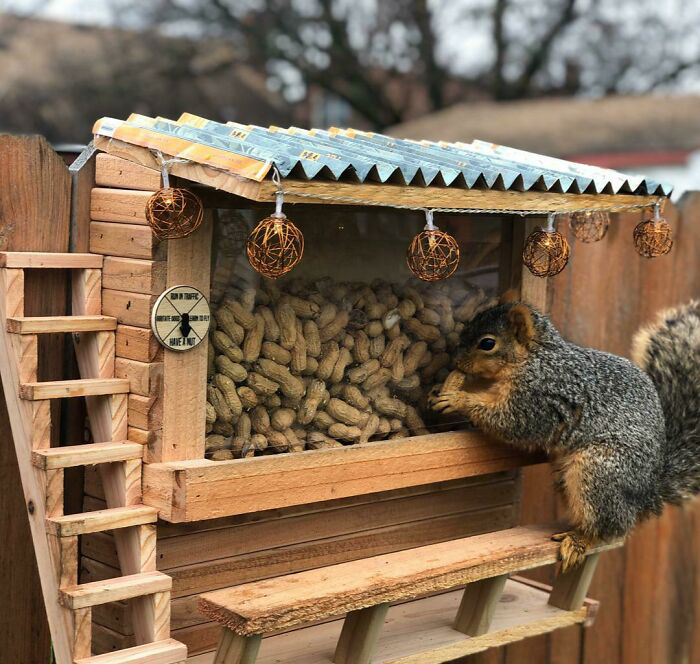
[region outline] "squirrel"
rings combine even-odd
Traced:
[[[462,388],[431,395],[429,404],[436,412],[459,414],[482,430],[521,450],[545,452],[555,465],[557,488],[564,496],[572,529],[551,537],[560,543],[559,554],[564,572],[581,564],[590,546],[626,536],[640,520],[660,513],[665,503],[678,503],[700,492],[700,300],[661,313],[655,323],[639,331],[634,337],[632,355],[637,366],[623,357],[566,342],[548,318],[528,305],[508,298],[476,315],[463,331],[454,365],[465,375]]]

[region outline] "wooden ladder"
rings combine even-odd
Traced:
[[[101,315],[101,278],[102,256],[90,254],[32,253],[0,252],[0,369],[57,664],[177,664],[187,659],[186,646],[169,638],[171,577],[156,571],[156,510],[141,504],[142,445],[127,441],[128,380],[114,378],[116,319]],[[24,317],[24,282],[26,269],[69,269],[72,274],[72,316]],[[91,657],[92,606],[130,599],[137,647]],[[123,577],[78,585],[78,537],[83,534],[113,530]],[[51,400],[67,397],[85,397],[94,443],[50,448]],[[98,464],[108,509],[64,516],[63,475],[65,468]],[[48,333],[72,333],[81,379],[37,382],[39,335]]]

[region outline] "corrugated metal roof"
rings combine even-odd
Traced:
[[[329,129],[267,128],[230,122],[223,124],[185,113],[176,121],[133,114],[125,121],[105,117],[95,124],[94,133],[216,168],[257,181],[265,179],[274,164],[283,177],[353,181],[387,182],[417,186],[438,186],[523,191],[531,190],[566,193],[669,195],[672,188],[647,178],[561,160],[479,141],[468,144],[408,140],[354,130]]]

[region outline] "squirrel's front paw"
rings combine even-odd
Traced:
[[[464,410],[466,406],[464,393],[460,392],[448,392],[445,393],[434,395],[429,398],[429,404],[432,409],[443,414],[456,413]]]
[[[589,539],[576,531],[569,531],[564,533],[558,533],[552,536],[552,540],[560,542],[559,556],[562,562],[561,571],[564,573],[574,569],[584,562],[588,547],[590,543]]]

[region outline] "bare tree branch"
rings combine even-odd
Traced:
[[[506,93],[507,98],[519,98],[528,96],[531,91],[532,81],[547,61],[554,43],[561,35],[565,28],[574,21],[576,0],[563,0],[562,8],[558,17],[552,24],[538,44],[532,51],[529,59],[525,65],[521,74],[516,82]]]

